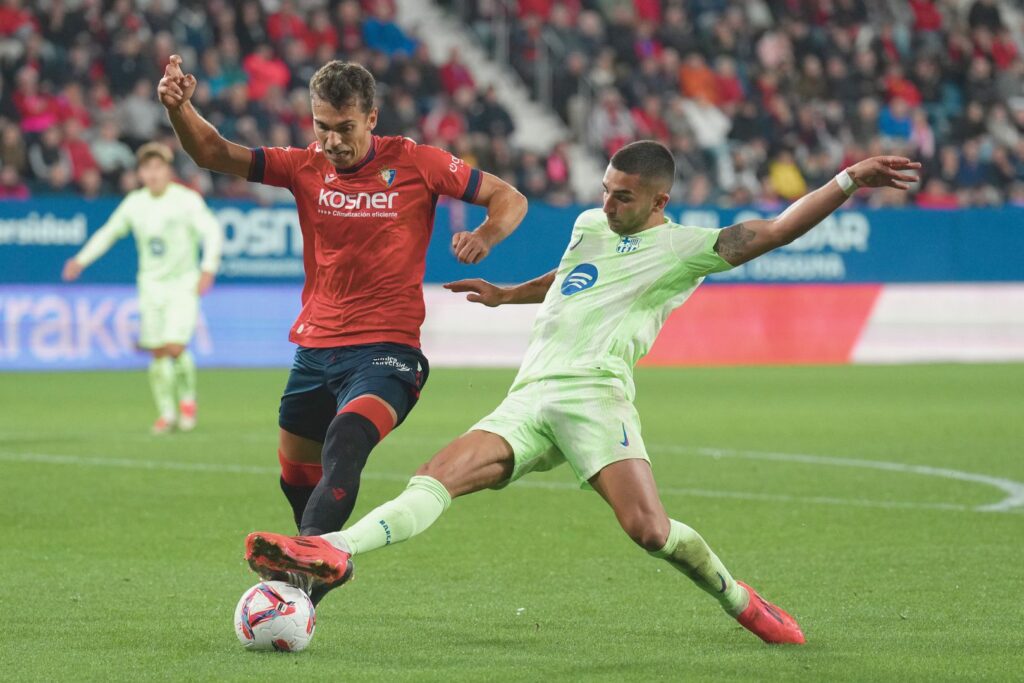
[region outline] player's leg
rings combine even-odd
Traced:
[[[297,570],[328,580],[343,573],[352,554],[366,552],[408,539],[431,526],[449,506],[452,498],[483,489],[505,485],[531,471],[549,469],[565,461],[538,421],[539,397],[528,391],[518,391],[510,394],[493,413],[476,424],[469,432],[450,443],[421,468],[398,497],[378,507],[344,531],[313,537],[304,536],[292,538],[258,532],[247,537],[247,559],[257,572]]]
[[[395,344],[379,344],[370,346],[338,349],[326,372],[326,382],[337,398],[337,411],[325,435],[322,457],[323,476],[310,498],[302,519],[301,535],[313,536],[340,530],[350,517],[357,499],[362,471],[372,451],[413,410],[428,375],[427,361],[417,349]]]
[[[330,583],[345,578],[351,556],[404,541],[428,529],[451,504],[452,498],[499,485],[510,478],[514,470],[513,449],[503,437],[484,431],[471,431],[449,444],[417,471],[401,494],[373,510],[346,530],[315,536],[290,537],[262,532],[251,533],[247,539],[247,558],[254,570],[262,574],[285,571],[294,571],[310,575],[324,582]]]
[[[139,346],[149,352],[152,357],[148,371],[148,376],[151,390],[158,416],[152,428],[153,434],[165,434],[174,428],[177,417],[174,394],[174,374],[173,363],[166,349],[163,335],[165,308],[162,301],[151,292],[140,288],[139,297],[140,331]]]
[[[649,552],[666,560],[720,602],[725,610],[734,616],[742,612],[748,601],[746,593],[732,578],[728,571],[699,534],[689,527],[668,517],[658,494],[649,462],[642,459],[630,459],[611,463],[590,479],[590,483],[611,507],[621,527],[633,541]]]
[[[773,612],[787,623],[767,624],[753,619],[752,615],[765,613],[758,597],[736,581],[700,535],[690,527],[668,517],[659,497],[642,437],[639,417],[634,406],[618,383],[588,380],[560,382],[557,391],[551,391],[546,413],[556,445],[563,448],[566,459],[581,481],[589,484],[607,501],[624,531],[639,545],[655,556],[666,560],[716,599],[728,613],[768,642],[802,642],[803,637],[793,620],[772,605]]]
[[[178,428],[184,431],[190,431],[195,428],[197,411],[196,396],[196,369],[193,357],[187,346],[193,336],[198,318],[198,296],[193,287],[185,287],[168,295],[168,302],[165,315],[164,336],[168,353],[171,357],[174,369],[175,389],[178,408]]]
[[[280,487],[291,507],[297,529],[301,527],[301,520],[309,499],[322,477],[321,454],[328,429],[335,415],[335,396],[324,386],[323,373],[329,355],[325,350],[299,348],[296,353],[286,386],[280,402],[278,459],[281,467]]]
[[[152,357],[148,371],[151,391],[159,415],[151,430],[155,434],[165,434],[174,428],[176,421],[176,414],[174,398],[174,381],[172,361],[165,347],[161,346],[150,350]]]
[[[692,580],[696,585],[716,599],[727,613],[734,617],[745,627],[769,643],[804,643],[804,637],[796,621],[781,609],[765,601],[752,589],[734,579],[700,534],[687,525],[668,517],[659,497],[649,462],[642,459],[628,459],[609,464],[590,479],[590,483],[609,504],[621,526],[631,539],[655,557],[664,559]]]
[[[281,469],[279,480],[280,488],[291,506],[297,530],[301,528],[302,515],[315,488],[322,477],[321,454],[324,443],[295,434],[282,428],[279,432],[278,459]]]
[[[341,550],[353,555],[367,552],[404,541],[426,530],[447,510],[454,498],[497,486],[509,480],[513,473],[514,459],[512,448],[504,438],[491,432],[474,430],[454,440],[418,469],[403,492],[397,497],[374,509],[346,530],[324,535],[322,538]]]

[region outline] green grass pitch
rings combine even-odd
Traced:
[[[495,680],[695,680],[863,681],[1020,680],[1024,669],[1024,512],[1011,501],[1024,496],[1024,365],[641,370],[637,404],[668,512],[700,530],[732,571],[793,613],[804,627],[809,644],[799,648],[769,648],[739,627],[685,578],[630,544],[596,494],[574,490],[567,469],[533,477],[507,490],[463,498],[424,536],[358,559],[357,581],[324,601],[312,647],[297,655],[244,652],[230,624],[236,600],[255,580],[241,559],[244,534],[255,529],[290,530],[290,513],[276,485],[276,405],[286,371],[202,371],[199,430],[191,434],[150,437],[152,410],[143,373],[9,374],[0,377],[0,509],[3,609],[0,678],[8,680],[412,681]],[[413,416],[371,456],[356,515],[397,494],[417,465],[500,401],[512,372],[436,370]]]

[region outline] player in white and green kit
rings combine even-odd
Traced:
[[[137,280],[139,295],[140,329],[139,345],[153,355],[149,370],[150,383],[159,414],[152,431],[162,435],[175,427],[186,431],[194,428],[196,416],[196,372],[193,358],[187,348],[196,327],[199,296],[211,288],[219,264],[223,238],[220,226],[198,193],[172,181],[172,151],[161,143],[147,143],[138,150],[138,175],[144,187],[129,193],[102,227],[93,234],[77,255],[65,263],[63,274],[64,280],[75,280],[84,269],[108,251],[115,242],[131,233],[137,243],[139,264]],[[197,264],[200,242],[202,246],[202,262]]]
[[[535,322],[526,358],[503,404],[423,465],[400,496],[378,507],[344,531],[309,537],[291,537],[258,531],[247,538],[247,558],[254,569],[265,576],[287,571],[293,583],[333,582],[347,570],[351,556],[403,541],[427,529],[449,506],[453,498],[486,488],[502,487],[531,471],[548,469],[567,461],[581,485],[592,487],[609,503],[625,533],[654,556],[666,560],[718,600],[727,613],[768,643],[804,643],[804,636],[794,619],[734,578],[700,535],[689,526],[668,517],[659,498],[634,407],[633,365],[649,350],[668,315],[688,298],[707,274],[731,268],[798,238],[835,210],[859,187],[905,187],[916,178],[900,172],[920,165],[898,157],[873,158],[854,165],[774,219],[749,221],[720,231],[682,226],[667,221],[664,212],[675,171],[671,153],[659,143],[645,141],[629,144],[614,155],[604,177],[604,206],[579,215],[558,269],[520,286],[500,288],[478,279],[446,285],[455,292],[470,292],[468,300],[490,305],[543,302]]]

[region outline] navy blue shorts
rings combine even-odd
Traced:
[[[372,394],[389,403],[397,414],[397,424],[401,424],[416,403],[429,374],[428,361],[417,348],[394,343],[381,343],[333,348],[318,348],[298,347],[279,409],[279,426],[290,433],[323,443],[330,423],[342,408],[351,400],[361,395]]]

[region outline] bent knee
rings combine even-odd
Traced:
[[[653,515],[643,515],[639,514],[620,521],[623,529],[630,538],[639,546],[650,552],[661,550],[665,545],[669,536],[670,524],[669,519]]]

